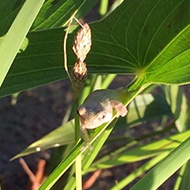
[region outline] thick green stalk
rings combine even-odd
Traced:
[[[187,166],[187,163],[185,163],[181,168],[180,170],[177,178],[173,189],[176,190],[180,190],[180,187],[184,173]]]
[[[101,0],[99,12],[100,16],[102,17],[107,13],[108,5],[109,0]]]
[[[80,127],[79,118],[77,113],[77,109],[79,105],[79,91],[78,90],[74,90],[74,112],[75,116],[74,114],[75,118],[75,142],[76,144],[79,140],[81,135],[80,134]]]
[[[81,154],[80,154],[76,157],[75,164],[75,169],[76,183],[76,190],[82,190],[82,174],[81,170],[82,166],[81,165],[82,159],[81,158]]]
[[[78,89],[74,89],[74,105],[75,121],[75,143],[77,144],[80,139],[81,134],[80,133],[80,127],[79,118],[77,113],[77,109],[79,105],[79,91]],[[81,158],[81,154],[80,154],[76,157],[75,162],[75,168],[76,184],[76,190],[82,190],[82,179],[81,166],[82,168],[81,164],[82,162]]]

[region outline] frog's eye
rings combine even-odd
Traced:
[[[99,116],[99,119],[103,119],[107,116],[104,114],[103,114]]]
[[[107,115],[102,115],[102,119],[104,119],[106,116]]]
[[[80,117],[81,116],[85,114],[86,112],[86,108],[84,107],[80,107],[79,109],[78,107],[77,113]]]

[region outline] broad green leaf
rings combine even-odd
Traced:
[[[139,146],[131,149],[129,151],[128,149],[119,154],[114,154],[114,151],[111,155],[107,155],[105,156],[93,163],[91,168],[89,168],[89,171],[100,168],[107,168],[112,167],[117,165],[121,165],[126,163],[130,163],[146,159],[154,156],[166,151],[170,151],[180,145],[181,141],[182,142],[190,136],[190,131],[189,131],[175,135],[144,145]]]
[[[190,80],[188,69],[189,64],[188,59],[190,32],[188,25],[190,24],[190,0],[132,0],[125,0],[121,5],[116,8],[113,12],[104,19],[90,25],[92,30],[92,48],[86,60],[89,73],[117,73],[134,74],[138,76],[142,81],[141,85],[147,83],[176,83],[181,84],[188,83]],[[12,68],[8,75],[4,85],[0,91],[0,97],[14,92],[23,90],[61,79],[66,77],[62,64],[63,61],[62,50],[63,29],[54,29],[46,31],[32,32],[27,36],[29,40],[29,45],[26,51],[17,56]],[[74,37],[74,34],[69,36],[68,45],[68,52],[69,68],[75,63],[76,59],[71,49]]]
[[[190,75],[188,71],[190,67],[190,63],[189,59],[190,53],[190,25],[188,25],[180,34],[176,36],[154,60],[149,65],[146,69],[145,78],[145,82],[149,83],[151,82],[156,83],[177,84],[182,84],[189,83],[190,81]]]
[[[176,148],[163,160],[158,164],[151,170],[138,182],[129,190],[141,190],[143,186],[143,189],[155,190],[156,189],[173,174],[184,164],[190,159],[190,148],[189,150],[190,144],[190,137],[187,138],[187,139]]]
[[[179,87],[180,86],[174,85],[170,85],[172,86],[163,86],[164,90],[166,94],[167,102],[170,104],[172,112],[174,115],[176,126],[179,132],[183,132],[183,131],[187,130],[187,129],[190,124],[190,112],[186,97],[185,96],[183,92]]]
[[[94,5],[97,1],[97,0],[92,2],[89,0],[80,0],[73,2],[75,1],[70,0],[64,1],[66,0],[46,0],[46,1],[43,6],[35,20],[31,29],[32,30],[53,28],[55,27],[59,27],[65,25],[65,24],[73,13],[75,10],[79,9],[78,13],[77,13],[76,17],[79,18],[83,17]],[[16,15],[24,2],[24,0],[0,0],[0,22],[1,26],[0,31],[0,36],[4,35],[7,31],[16,16]]]
[[[39,140],[33,143],[29,146],[23,151],[12,158],[11,160],[15,159],[19,157],[34,153],[45,150],[49,148],[57,147],[63,145],[74,143],[74,120],[72,120],[54,130]]]
[[[41,7],[44,2],[44,0],[34,1],[36,0],[26,0],[23,6],[19,12],[13,23],[3,39],[0,45],[0,61],[1,59],[0,68],[1,66],[0,75],[0,88],[11,66],[14,59],[26,36]]]
[[[163,68],[166,74],[171,72],[175,74],[172,69],[176,67],[175,66],[168,68],[166,63],[168,63],[170,59],[167,57],[175,57],[184,50],[189,48],[189,36],[184,34],[185,31],[189,32],[188,28],[183,32],[179,34],[174,43],[171,43],[170,46],[167,46],[176,35],[190,23],[189,16],[190,2],[185,0],[181,1],[182,0],[149,0],[143,1],[139,0],[129,1],[127,0],[122,3],[111,15],[101,22],[96,23],[92,25],[92,29],[95,29],[94,38],[95,43],[89,56],[87,62],[89,61],[95,68],[102,64],[107,63],[100,72],[109,72],[108,67],[113,71],[119,73],[132,73],[144,79],[144,83],[157,82],[152,71],[157,68],[163,71]],[[162,75],[157,75],[160,80],[165,80]],[[178,68],[181,65],[174,61]],[[181,64],[187,64],[183,59]],[[155,70],[154,74],[158,74],[157,70]],[[174,83],[174,81],[168,81],[168,83]],[[184,56],[188,59],[188,55]],[[187,82],[190,81],[186,77]],[[183,25],[181,21],[181,20],[183,20]],[[95,55],[97,59],[94,59]],[[175,76],[173,80],[176,80]],[[181,46],[181,48],[176,48]],[[175,48],[178,49],[174,51]]]
[[[1,95],[5,95],[14,92],[20,91],[27,88],[36,86],[56,80],[57,80],[66,76],[64,72],[62,62],[63,56],[61,51],[62,47],[62,40],[64,33],[63,29],[59,30],[59,29],[53,29],[49,31],[32,32],[29,36],[28,34],[27,38],[29,42],[27,49],[23,52],[18,54],[15,61],[17,61],[12,66],[0,90]],[[47,38],[48,40],[49,48],[48,45],[45,49]],[[59,41],[59,46],[55,43]],[[58,30],[60,33],[54,32]],[[57,54],[59,51],[59,55]]]

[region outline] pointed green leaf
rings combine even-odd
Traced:
[[[144,78],[145,76],[145,81],[148,83],[152,82],[153,83],[157,83],[176,84],[182,84],[189,83],[190,81],[190,73],[188,72],[190,67],[190,63],[189,59],[190,55],[190,25],[188,25],[185,29],[176,36],[165,48],[149,65],[146,69]]]
[[[92,170],[93,166],[94,168],[95,169],[102,168],[107,168],[126,163],[130,163],[146,159],[154,156],[166,151],[170,151],[180,145],[181,141],[182,142],[190,136],[190,131],[186,131],[186,132],[170,136],[169,138],[165,138],[154,142],[136,147],[129,150],[128,149],[119,154],[116,154],[114,157],[114,151],[111,156],[107,155],[99,160],[98,160],[92,164],[92,168],[88,170]]]
[[[139,178],[141,174],[142,175],[148,170],[158,163],[159,162],[169,154],[169,152],[166,152],[162,153],[154,158],[151,159],[151,160],[144,164],[129,175],[127,176],[116,184],[115,186],[110,189],[111,190],[115,190],[122,189],[126,186],[131,182],[135,180],[138,176]]]
[[[62,126],[59,127],[43,137],[39,140],[33,143],[29,146],[23,151],[18,154],[11,159],[11,160],[34,153],[45,150],[49,148],[57,147],[63,145],[74,143],[74,120],[68,122]]]
[[[184,164],[190,159],[190,137],[189,137],[175,149],[163,160],[158,164],[151,170],[138,182],[129,190],[141,190],[143,186],[143,189],[155,190],[156,189],[173,174]]]

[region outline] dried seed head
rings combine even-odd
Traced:
[[[77,32],[73,46],[73,50],[77,57],[77,59],[81,61],[82,62],[84,61],[87,55],[91,48],[91,31],[89,26],[86,22],[81,29]]]
[[[75,83],[83,83],[87,75],[87,68],[85,63],[79,60],[75,63],[75,64],[73,68],[73,73],[72,71],[73,78]]]

